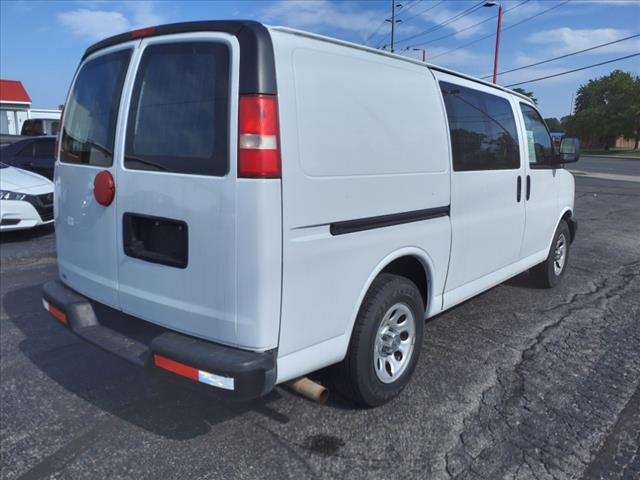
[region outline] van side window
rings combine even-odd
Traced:
[[[130,169],[163,171],[216,176],[223,176],[227,173],[229,164],[228,157],[229,50],[226,45],[216,42],[186,42],[170,44],[158,44],[147,47],[143,53],[134,86],[128,119],[125,149],[125,167]]]
[[[99,166],[111,166],[113,158],[113,151],[117,117],[120,101],[122,88],[132,50],[126,49],[103,55],[86,62],[79,72],[64,112],[64,122],[61,140],[61,161]]]
[[[536,110],[528,105],[521,103],[520,107],[523,115],[525,126],[529,151],[529,164],[550,164],[555,156],[555,152],[550,135],[542,118]]]
[[[509,101],[500,97],[446,82],[440,82],[440,87],[443,94],[449,125],[452,147],[453,167],[454,171],[467,171],[509,169],[516,169],[520,167],[519,149],[514,115]]]

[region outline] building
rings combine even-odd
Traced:
[[[20,81],[0,79],[0,133],[5,134],[19,134],[22,123],[29,118],[29,111],[31,103],[31,99]]]
[[[23,122],[28,119],[42,118],[47,119],[60,119],[61,114],[61,110],[43,109],[35,109],[31,108],[31,99],[21,81],[15,80],[0,79],[0,133],[5,134],[16,135],[20,134]]]

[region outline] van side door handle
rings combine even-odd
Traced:
[[[526,182],[526,199],[527,201],[530,199],[531,187],[531,180],[530,175],[527,175]]]
[[[518,175],[517,180],[517,192],[516,199],[517,197],[517,202],[520,202],[521,200],[521,199],[522,179],[520,175]]]

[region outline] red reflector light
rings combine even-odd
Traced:
[[[44,299],[42,299],[43,305],[46,310],[59,321],[66,326],[68,325],[68,321],[65,313],[59,309],[52,305]]]
[[[270,95],[241,95],[239,101],[238,138],[238,176],[248,178],[280,178],[281,172],[279,142],[278,110],[277,97]]]
[[[156,32],[157,28],[155,27],[145,27],[147,28],[143,28],[131,31],[129,34],[131,38],[140,38],[151,35]]]
[[[171,372],[188,378],[194,380],[198,381],[198,370],[194,368],[159,355],[154,354],[154,361],[155,365],[166,370]]]
[[[115,184],[112,176],[109,171],[103,170],[96,175],[94,179],[94,195],[98,203],[104,206],[107,206],[111,204],[114,198],[115,192]]]

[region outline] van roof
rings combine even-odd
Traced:
[[[249,20],[218,20],[214,21],[201,21],[176,23],[144,28],[116,35],[91,45],[84,53],[82,60],[99,50],[115,45],[137,39],[163,35],[203,31],[227,33],[236,37],[243,52],[240,59],[240,78],[239,93],[244,94],[277,94],[277,85],[275,75],[275,63],[271,38],[267,29],[263,24]]]
[[[491,87],[517,96],[531,103],[531,99],[525,95],[502,86],[453,70],[440,66],[383,50],[326,36],[292,28],[279,26],[267,26],[268,29],[302,36],[357,49],[407,62],[427,67],[427,68],[449,74]]]
[[[110,46],[140,38],[162,35],[200,31],[215,31],[228,33],[237,37],[242,50],[249,53],[242,56],[240,70],[247,73],[241,75],[240,93],[277,93],[274,58],[272,45],[268,30],[272,30],[340,45],[395,59],[401,61],[415,64],[462,78],[515,95],[533,105],[530,98],[512,90],[460,72],[393,53],[338,39],[292,28],[277,26],[268,26],[252,20],[215,20],[174,23],[140,29],[113,36],[92,45],[85,51],[82,60],[97,51]]]

